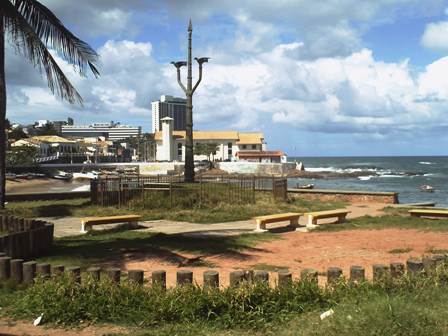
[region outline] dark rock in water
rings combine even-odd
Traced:
[[[372,165],[349,165],[342,168],[342,169],[346,170],[351,169],[355,169],[372,170],[384,170],[383,168]]]

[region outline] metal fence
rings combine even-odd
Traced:
[[[158,175],[152,176],[102,177],[91,181],[91,204],[106,206],[130,206],[144,208],[187,208],[207,206],[213,206],[220,203],[243,204],[255,203],[255,191],[257,187],[257,178],[253,177],[207,176],[198,177],[195,183],[184,183],[182,175]]]

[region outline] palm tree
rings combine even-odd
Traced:
[[[72,64],[77,72],[82,76],[86,75],[87,68],[98,78],[99,73],[96,67],[99,57],[97,53],[87,44],[71,33],[49,9],[36,0],[0,0],[0,7],[0,210],[4,208],[5,198],[5,161],[6,139],[5,133],[6,101],[5,60],[5,35],[8,34],[16,52],[28,59],[38,71],[45,74],[49,88],[55,94],[72,104],[78,103],[82,106],[82,98],[70,82],[51,55],[49,48],[57,51],[67,62]]]

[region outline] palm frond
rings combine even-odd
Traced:
[[[7,0],[12,2],[17,10],[29,24],[35,32],[44,43],[62,54],[62,55],[69,63],[74,64],[81,75],[86,76],[85,70],[88,65],[93,74],[97,77],[100,75],[96,65],[100,56],[88,44],[81,40],[69,31],[53,13],[45,6],[35,0]]]
[[[62,55],[69,63],[74,64],[81,75],[86,76],[85,70],[87,65],[95,76],[99,76],[96,64],[98,61],[98,54],[86,43],[81,40],[71,33],[49,9],[35,0],[9,0],[13,3],[18,12],[22,15],[42,41],[47,45],[50,46],[62,54]]]
[[[32,26],[17,11],[15,7],[7,0],[1,4],[2,13],[4,17],[5,30],[11,34],[12,40],[17,52],[28,58],[35,68],[46,75],[48,86],[53,93],[57,93],[62,98],[72,103],[78,103],[82,104],[82,98],[76,89],[72,85],[50,53],[46,46],[35,32]]]

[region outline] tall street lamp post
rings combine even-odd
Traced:
[[[184,178],[185,182],[191,183],[194,182],[194,165],[193,142],[193,118],[192,111],[193,107],[192,102],[192,98],[194,93],[202,79],[202,64],[209,61],[209,57],[195,58],[195,59],[199,65],[199,77],[193,88],[192,83],[192,24],[190,18],[188,29],[188,58],[186,62],[185,61],[171,62],[177,69],[177,80],[179,85],[185,93],[187,101],[186,106],[186,122],[185,167],[185,173]],[[180,73],[181,66],[187,66],[188,71],[187,74],[187,87],[184,86],[181,80]]]

